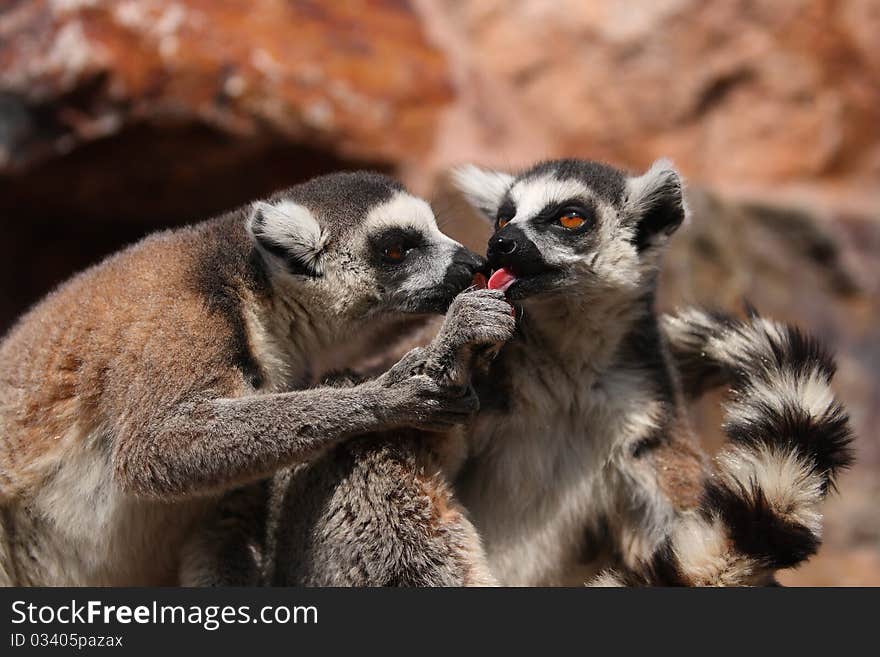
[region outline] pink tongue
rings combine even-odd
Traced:
[[[495,289],[505,291],[517,280],[516,276],[504,268],[502,268],[495,271],[490,278],[487,285],[488,289]]]

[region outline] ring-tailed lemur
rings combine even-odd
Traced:
[[[749,572],[728,571],[724,583],[747,583],[768,578],[768,570],[804,559],[817,532],[815,506],[836,471],[849,461],[847,418],[828,386],[829,362],[793,332],[766,323],[766,336],[746,330],[713,333],[720,345],[705,370],[723,366],[738,374],[740,396],[732,407],[731,444],[722,457],[720,470],[704,492],[706,461],[692,442],[683,407],[681,389],[654,307],[657,273],[666,241],[686,217],[680,177],[666,162],[657,162],[644,175],[632,176],[604,164],[565,159],[540,164],[517,176],[466,166],[454,178],[471,203],[492,221],[496,230],[489,241],[490,287],[504,290],[519,312],[517,333],[501,350],[486,374],[475,379],[482,409],[467,430],[472,453],[456,484],[456,492],[481,534],[493,573],[503,584],[548,584],[565,582],[580,565],[580,581],[609,564],[621,566],[633,581],[652,581],[644,572],[671,539],[681,580],[695,582],[715,581],[704,568],[718,567],[693,556],[695,544],[709,554],[756,566]],[[732,361],[730,354],[761,354],[749,367]],[[748,531],[773,526],[766,545]],[[760,360],[770,354],[780,359],[776,368]],[[783,441],[776,432],[788,428],[794,433]]]
[[[407,361],[377,379],[349,388],[313,387],[326,372],[342,367],[389,338],[399,325],[416,314],[442,312],[485,263],[438,230],[430,207],[384,175],[351,172],[317,178],[223,216],[189,228],[154,235],[68,281],[26,314],[0,344],[0,583],[24,585],[104,585],[169,584],[177,581],[181,548],[195,524],[217,504],[219,494],[293,464],[313,460],[347,437],[402,427],[445,429],[463,421],[475,410],[475,396],[410,371]]]
[[[466,453],[462,432],[435,433],[401,428],[392,432],[374,433],[338,445],[313,462],[280,471],[270,481],[228,495],[185,551],[181,580],[186,585],[381,586],[482,586],[494,584],[477,533],[454,497],[449,483]],[[461,293],[452,304],[437,337],[425,348],[411,350],[397,370],[404,376],[411,371],[424,372],[450,386],[469,386],[471,366],[485,364],[485,350],[508,340],[514,329],[514,319],[501,293],[483,290]]]

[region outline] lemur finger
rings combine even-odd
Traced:
[[[492,316],[491,321],[487,324],[487,328],[503,333],[508,338],[512,336],[516,328],[515,318],[506,310],[501,313]]]
[[[510,306],[505,303],[500,307],[493,307],[482,311],[472,318],[472,322],[468,327],[467,334],[477,336],[489,329],[495,328],[506,332],[512,334],[516,326],[515,318],[510,313]]]
[[[434,426],[443,426],[447,428],[469,422],[480,406],[478,400],[468,398],[463,400],[459,400],[453,405],[442,405],[432,402],[420,411],[414,423],[419,427]]]
[[[452,303],[447,314],[447,323],[453,323],[462,316],[471,317],[476,314],[481,314],[489,311],[494,308],[504,308],[505,312],[509,312],[510,307],[504,299],[503,294],[499,295],[497,291],[493,290],[479,290],[460,294]]]
[[[462,388],[457,386],[443,389],[438,393],[430,394],[419,394],[424,400],[425,407],[435,412],[471,414],[475,412],[479,409],[479,400],[471,387]]]
[[[391,369],[394,371],[399,371],[410,376],[417,374],[423,365],[427,355],[425,349],[421,347],[415,347],[402,356],[400,360]]]
[[[433,432],[444,433],[449,431],[465,422],[465,420],[453,419],[442,419],[432,418],[423,420],[414,424],[414,427],[422,431],[429,431]]]
[[[496,324],[488,324],[483,326],[476,330],[469,343],[474,346],[488,346],[508,341],[512,337],[515,330],[513,326],[500,322]]]
[[[438,385],[436,391],[420,391],[419,396],[425,400],[425,407],[436,409],[443,412],[472,413],[479,409],[479,400],[472,386],[442,386]]]
[[[400,383],[422,372],[427,356],[426,350],[420,347],[416,347],[408,352],[395,364],[379,378],[385,387],[393,386]]]

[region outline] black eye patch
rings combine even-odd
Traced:
[[[368,237],[368,242],[371,252],[378,263],[385,264],[384,255],[390,251],[399,250],[405,252],[425,245],[424,235],[418,230],[414,228],[390,227],[380,231]]]

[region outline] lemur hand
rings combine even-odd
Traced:
[[[416,347],[402,356],[399,361],[388,370],[377,378],[376,382],[380,385],[387,388],[400,383],[416,375],[424,373],[424,369],[427,358],[427,352],[424,348]]]
[[[440,331],[427,349],[425,371],[434,378],[448,384],[461,386],[467,385],[475,358],[488,351],[495,351],[512,336],[515,330],[515,319],[512,315],[509,303],[505,300],[504,293],[497,290],[482,289],[459,294],[452,303]]]
[[[385,401],[383,407],[390,423],[399,426],[407,426],[430,431],[447,431],[454,426],[468,421],[479,408],[479,401],[471,386],[452,386],[424,374],[427,350],[417,347],[404,355],[399,362],[374,381],[374,385],[378,386]]]

